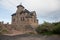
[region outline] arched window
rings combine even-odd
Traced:
[[[21,21],[24,21],[25,20],[24,17],[21,17]]]
[[[19,13],[21,14],[20,15],[24,12],[23,11]]]

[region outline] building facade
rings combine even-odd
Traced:
[[[26,31],[30,31],[34,29],[38,26],[38,21],[36,16],[36,12],[34,11],[31,12],[26,9],[25,8],[23,5],[19,5],[18,4],[16,13],[12,14],[12,27],[18,30],[25,32]]]
[[[35,32],[35,29],[38,25],[38,21],[36,16],[36,12],[34,11],[31,12],[26,9],[25,8],[23,5],[18,5],[17,8],[16,12],[10,16],[12,16],[12,23],[11,24],[7,23],[8,24],[4,24],[4,22],[0,22],[0,29],[7,31],[9,31],[6,33],[11,34],[22,34],[31,32]],[[5,34],[4,32],[3,34]],[[1,31],[0,30],[0,32],[1,32]]]

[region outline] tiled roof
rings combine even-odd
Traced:
[[[25,11],[26,13],[30,13],[26,8]]]
[[[29,14],[31,12],[26,9],[25,10],[21,12],[21,14],[24,13],[28,13]]]
[[[18,5],[17,8],[19,7],[23,7],[24,9],[24,6],[20,5]]]
[[[16,13],[15,13],[10,16],[12,16],[16,15]]]

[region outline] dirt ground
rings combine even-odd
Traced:
[[[60,36],[58,35],[53,35],[49,36],[43,35],[32,35],[22,34],[24,35],[20,35],[10,36],[4,35],[0,35],[0,40],[60,40]]]

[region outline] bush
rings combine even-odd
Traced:
[[[8,33],[8,30],[7,29],[3,29],[0,31],[0,35],[7,33]]]
[[[60,34],[60,24],[59,24],[57,25],[56,25],[55,29],[53,31],[54,34]]]
[[[60,34],[60,22],[55,23],[51,23],[45,22],[43,24],[38,26],[36,29],[37,33],[40,34],[44,34],[48,35],[53,34]]]

